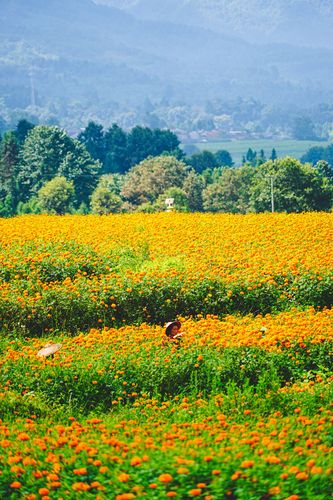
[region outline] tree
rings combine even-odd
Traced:
[[[16,128],[14,132],[16,138],[20,146],[23,144],[28,134],[35,126],[34,124],[25,119],[21,119],[17,124]]]
[[[218,166],[231,167],[232,167],[234,163],[230,154],[227,150],[217,150],[214,156],[217,162]]]
[[[196,153],[190,157],[187,161],[188,164],[198,173],[202,173],[204,170],[209,169],[213,169],[217,167],[218,166],[218,162],[215,156],[212,152],[205,150],[199,153]]]
[[[127,137],[127,141],[129,162],[131,166],[135,165],[150,156],[159,156],[163,154],[167,155],[174,154],[180,158],[183,154],[179,147],[180,143],[176,135],[169,130],[151,129],[147,127],[135,126],[130,132]]]
[[[165,199],[169,198],[173,198],[174,202],[173,206],[174,210],[181,212],[189,212],[189,202],[188,197],[184,190],[178,187],[171,187],[164,192],[164,193],[160,194],[156,201],[154,205],[158,210],[163,211],[167,210],[166,209]]]
[[[122,204],[122,201],[120,197],[114,193],[108,190],[107,188],[99,186],[93,191],[91,198],[91,209],[92,213],[100,215],[114,213],[119,212]]]
[[[74,187],[72,182],[68,182],[65,178],[60,176],[53,179],[47,182],[38,192],[38,199],[41,210],[47,213],[52,214],[57,214],[62,215],[69,211],[71,202],[74,196]]]
[[[6,189],[7,193],[12,193],[14,189],[15,183],[16,168],[19,161],[19,146],[14,132],[6,132],[3,139],[0,144],[0,186]]]
[[[147,127],[135,126],[130,132],[127,137],[128,152],[129,162],[131,167],[138,164],[149,156],[154,156],[153,141],[153,133],[151,129]]]
[[[275,149],[276,148],[273,148],[271,153],[270,160],[275,161],[277,158],[277,153]]]
[[[138,205],[149,202],[154,202],[158,196],[171,187],[182,187],[184,180],[188,174],[188,167],[182,162],[171,156],[158,156],[160,157],[149,158],[132,168],[126,176],[121,195],[129,202],[134,205]]]
[[[205,184],[203,179],[201,175],[196,174],[194,170],[191,170],[188,175],[185,179],[183,185],[183,189],[187,196],[188,200],[188,207],[191,212],[201,212],[203,209],[203,205],[202,194]]]
[[[261,149],[259,153],[259,157],[257,159],[256,166],[258,166],[266,162],[266,159],[265,154],[263,149]]]
[[[211,184],[207,186],[203,192],[203,206],[206,211],[236,213],[245,213],[250,211],[250,202],[249,187],[255,174],[255,170],[249,166],[243,166],[245,167],[235,169],[233,168],[223,169],[221,176]]]
[[[105,143],[105,156],[103,170],[104,173],[125,173],[130,167],[130,161],[128,151],[127,136],[123,129],[114,123],[106,132],[104,137]]]
[[[111,192],[119,196],[121,192],[124,183],[125,177],[124,175],[118,174],[104,174],[99,178],[98,187],[106,188],[107,189]]]
[[[301,157],[301,162],[304,163],[310,163],[313,165],[324,158],[325,154],[325,147],[316,146],[311,148]]]
[[[169,130],[162,130],[157,128],[153,130],[153,156],[158,156],[162,154],[172,153],[177,156],[182,156],[183,152],[179,149],[180,143],[178,137],[174,133]]]
[[[275,211],[298,212],[316,210],[329,210],[332,204],[333,191],[327,179],[320,176],[316,169],[307,164],[304,165],[299,161],[293,158],[286,157],[275,161],[269,161],[258,167],[250,189],[251,201],[251,205],[256,212],[271,211],[271,178],[274,177],[274,188],[273,192]]]
[[[73,150],[72,140],[64,131],[57,127],[53,126],[35,126],[29,133],[24,143],[21,153],[21,160],[18,175],[18,180],[22,201],[28,200],[31,195],[36,195],[39,190],[44,184],[58,175],[60,166],[67,154]]]
[[[333,169],[331,165],[326,161],[324,160],[320,160],[315,164],[315,168],[320,176],[322,177],[326,177],[328,179],[330,183],[333,183]]]
[[[21,157],[17,178],[20,190],[21,201],[27,201],[32,195],[36,195],[40,188],[47,182],[57,176],[63,176],[69,181],[73,181],[75,189],[78,205],[82,202],[88,203],[89,197],[97,182],[97,178],[100,168],[100,164],[91,158],[85,147],[77,139],[71,139],[64,131],[57,127],[53,126],[36,126],[29,133],[23,145],[20,157]]]
[[[67,153],[60,165],[58,170],[58,174],[64,176],[67,180],[72,181],[74,186],[76,199],[75,205],[77,206],[83,203],[89,204],[90,195],[97,185],[99,172],[101,168],[101,164],[97,161],[93,160],[83,145],[78,140],[74,139],[72,142],[72,150]]]
[[[256,165],[257,157],[257,152],[253,150],[251,149],[253,148],[249,148],[247,152],[245,157],[246,163],[250,164],[250,165],[254,166]]]
[[[300,140],[316,140],[317,138],[314,128],[314,124],[310,118],[306,116],[300,116],[295,118],[292,129],[292,134],[295,139]]]
[[[103,130],[103,126],[98,124],[93,121],[90,121],[84,130],[78,135],[77,139],[84,145],[91,156],[96,160],[99,160],[102,164],[105,159],[105,142]]]

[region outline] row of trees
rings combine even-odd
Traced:
[[[232,138],[232,132],[236,131],[248,137],[259,137],[294,138],[298,140],[312,140],[317,138],[327,140],[332,134],[333,112],[333,104],[329,102],[318,104],[311,104],[306,108],[300,110],[299,106],[289,104],[284,106],[268,104],[252,98],[242,98],[226,99],[218,98],[207,100],[205,104],[198,105],[170,97],[152,100],[146,99],[134,106],[122,105],[113,101],[108,101],[107,105],[101,110],[95,98],[78,101],[68,101],[66,105],[63,99],[42,104],[38,106],[28,106],[22,109],[19,102],[13,107],[7,106],[5,101],[0,99],[0,132],[14,128],[19,116],[24,116],[35,123],[61,126],[66,129],[76,131],[85,126],[84,117],[89,116],[96,116],[104,123],[115,123],[128,130],[139,124],[144,127],[169,129],[177,131],[182,140],[193,140],[195,135],[214,131],[220,139],[225,138]],[[14,94],[12,88],[2,93]]]
[[[125,149],[131,144],[133,154],[131,159],[145,157],[132,166],[121,167],[119,155],[114,169],[106,170],[107,157],[112,158],[120,143],[110,140],[112,129],[117,137],[124,132],[115,124],[106,133],[97,125],[91,122],[78,138],[71,138],[60,128],[53,126],[34,126],[23,120],[14,131],[6,133],[0,145],[0,216],[8,216],[24,213],[86,213],[91,212],[100,214],[125,211],[148,211],[165,210],[165,198],[174,198],[176,209],[184,211],[221,211],[239,213],[270,210],[271,179],[274,178],[276,211],[330,210],[332,206],[332,168],[327,161],[319,161],[314,167],[291,158],[281,159],[272,156],[268,161],[261,155],[249,150],[243,166],[234,169],[231,156],[227,151],[197,153],[187,158],[179,148],[179,142],[170,131],[153,130],[137,127],[126,136]],[[134,154],[134,142],[128,142],[137,136],[137,149]],[[97,129],[101,141],[93,140]],[[171,149],[162,151],[162,145]],[[110,145],[106,149],[106,136]]]

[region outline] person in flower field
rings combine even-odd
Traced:
[[[176,343],[179,347],[184,332],[180,332],[181,326],[181,322],[179,321],[171,321],[173,322],[168,322],[165,327],[165,334],[167,338],[167,339],[163,338],[163,345],[166,345],[168,341],[170,341]]]

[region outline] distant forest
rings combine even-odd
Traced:
[[[237,98],[230,100],[217,99],[207,100],[202,104],[192,105],[184,101],[167,98],[154,100],[144,99],[142,103],[128,108],[122,104],[111,102],[105,104],[102,111],[91,101],[44,104],[29,105],[24,108],[20,107],[20,99],[15,100],[13,95],[11,106],[6,105],[4,99],[0,100],[0,133],[13,129],[21,117],[35,124],[57,125],[67,130],[71,136],[77,136],[86,126],[89,121],[99,122],[105,126],[111,123],[116,123],[127,131],[139,124],[143,127],[169,129],[176,133],[180,140],[184,143],[196,142],[204,140],[260,139],[329,140],[333,135],[333,103],[314,104],[306,108],[267,104],[253,98]]]
[[[71,137],[60,127],[52,125],[36,125],[22,118],[14,129],[4,133],[0,142],[0,216],[5,217],[29,213],[72,214],[103,214],[127,212],[154,212],[168,209],[186,212],[197,211],[239,213],[274,211],[294,212],[332,210],[333,202],[333,145],[311,148],[300,161],[292,157],[278,158],[274,147],[267,158],[263,150],[255,151],[249,148],[240,167],[235,167],[231,155],[227,150],[195,152],[187,156],[181,147],[179,138],[170,130],[137,126],[127,132],[115,123],[105,130],[102,125],[92,121],[76,138]]]

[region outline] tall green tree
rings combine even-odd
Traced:
[[[128,154],[130,165],[133,166],[138,164],[149,156],[153,156],[154,152],[153,143],[153,132],[150,128],[146,127],[137,126],[132,129],[128,135],[127,139],[128,149]]]
[[[173,156],[158,156],[160,157],[149,158],[132,168],[126,176],[121,195],[129,202],[134,205],[140,205],[149,202],[155,202],[158,196],[163,193],[169,188],[173,187],[177,187],[181,188],[185,179],[188,174],[188,168],[186,164],[178,160]]]
[[[331,184],[333,184],[333,167],[328,162],[324,160],[320,160],[315,164],[315,168],[319,174],[320,176],[325,177],[328,179]]]
[[[233,162],[231,154],[226,150],[217,150],[214,155],[217,162],[218,166],[231,167],[233,166],[234,162]]]
[[[86,148],[89,153],[93,159],[98,160],[103,163],[105,159],[105,141],[103,129],[103,126],[94,122],[95,121],[90,121],[84,130],[79,134],[77,138]]]
[[[14,132],[17,140],[21,146],[24,142],[29,132],[33,129],[35,125],[27,120],[25,119],[21,119],[17,124],[16,128]]]
[[[209,169],[213,169],[218,167],[218,161],[215,155],[209,151],[205,150],[201,152],[193,154],[187,161],[187,162],[197,173],[201,174],[204,170]]]
[[[47,182],[38,192],[38,200],[41,211],[51,214],[56,214],[61,215],[69,212],[71,203],[74,197],[74,187],[72,182],[68,182],[64,177],[60,176]]]
[[[103,170],[104,173],[125,173],[129,169],[131,165],[128,150],[127,135],[121,127],[114,123],[106,132],[104,137],[105,145],[105,156]]]
[[[17,202],[17,194],[18,194],[16,177],[17,173],[17,166],[19,162],[19,146],[14,132],[6,132],[3,139],[0,144],[0,199],[3,205],[3,216],[9,216],[14,214]]]
[[[298,212],[307,211],[329,210],[332,206],[332,202],[333,190],[327,179],[319,175],[316,169],[307,164],[304,165],[299,161],[293,158],[286,157],[275,161],[269,161],[258,167],[250,189],[251,193],[251,205],[256,212],[271,211],[271,197],[273,196],[275,211]]]
[[[203,206],[206,211],[236,213],[247,213],[250,209],[250,200],[249,187],[255,175],[255,170],[249,166],[245,166],[240,168],[229,168],[223,169],[220,177],[216,179],[213,183],[208,185],[203,192]]]
[[[310,163],[314,165],[319,161],[323,159],[324,159],[325,153],[325,147],[316,146],[311,148],[301,157],[301,162],[304,163]]]
[[[188,199],[188,203],[189,211],[194,212],[201,212],[203,209],[203,204],[202,193],[205,186],[205,182],[201,175],[196,174],[194,170],[191,170],[185,179],[183,185],[183,189],[186,194]]]
[[[71,151],[67,152],[60,165],[58,171],[58,175],[63,176],[68,180],[72,182],[75,190],[76,201],[75,205],[78,206],[82,203],[89,204],[90,196],[97,184],[99,175],[101,169],[101,165],[98,161],[94,161],[84,146],[77,140],[73,138],[72,143]]]
[[[78,204],[89,201],[89,197],[97,182],[97,178],[100,168],[100,164],[91,157],[84,146],[78,140],[70,138],[62,129],[55,126],[37,126],[29,132],[22,148],[20,156],[21,159],[17,178],[20,189],[20,197],[23,202],[27,201],[31,196],[36,195],[40,188],[47,182],[57,176],[64,176],[68,181],[72,181],[74,185]]]
[[[1,185],[5,187],[10,191],[12,190],[17,165],[19,161],[19,145],[16,136],[14,132],[10,131],[5,133],[3,138],[0,144],[0,181]]]

